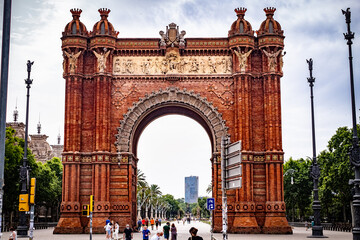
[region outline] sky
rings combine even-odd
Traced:
[[[274,18],[281,24],[285,37],[284,76],[281,81],[283,147],[285,154],[285,159],[312,156],[310,101],[310,90],[307,80],[309,73],[306,59],[312,58],[314,62],[313,75],[316,79],[314,88],[316,139],[317,153],[326,149],[328,141],[339,126],[352,126],[349,76],[348,49],[342,33],[346,31],[345,17],[341,14],[341,9],[351,8],[352,16],[352,30],[355,34],[353,48],[357,117],[360,109],[360,70],[359,66],[360,52],[360,1],[354,0],[343,0],[251,1],[227,1],[183,0],[174,1],[162,0],[153,1],[143,0],[102,1],[82,0],[17,0],[13,2],[12,14],[7,119],[12,122],[16,101],[19,114],[19,120],[25,122],[26,90],[24,80],[27,76],[26,67],[27,60],[34,61],[31,77],[34,81],[31,87],[30,98],[29,133],[35,134],[40,115],[43,133],[49,135],[49,144],[55,144],[59,131],[63,139],[65,82],[62,76],[62,57],[60,37],[65,26],[72,18],[69,9],[74,8],[81,8],[83,12],[80,19],[86,26],[89,31],[100,18],[97,10],[104,7],[111,9],[109,20],[119,33],[118,38],[147,37],[159,37],[159,31],[164,30],[169,23],[174,22],[179,25],[180,29],[186,31],[186,37],[226,37],[231,25],[236,19],[234,8],[247,7],[245,18],[251,23],[253,30],[258,30],[262,21],[266,19],[263,7],[277,7]],[[180,116],[166,116],[151,123],[142,133],[138,147],[139,166],[144,172],[150,184],[158,184],[164,194],[169,193],[177,197],[184,197],[184,176],[199,175],[200,187],[200,195],[206,195],[205,190],[210,181],[210,161],[211,151],[210,141],[205,132],[199,124],[188,118]],[[2,9],[0,27],[2,28]]]

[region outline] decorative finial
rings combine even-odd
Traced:
[[[57,138],[57,144],[60,145],[61,137],[61,136],[59,131]]]
[[[41,133],[41,129],[40,116],[40,112],[39,115],[39,121],[37,125],[37,133],[40,134]]]
[[[268,8],[264,8],[264,10],[266,14],[267,17],[271,18],[274,14],[274,13],[276,10],[276,8],[274,7],[266,7]]]
[[[13,111],[14,122],[17,122],[18,116],[17,106],[16,105],[14,112]]]
[[[111,10],[106,8],[101,8],[97,11],[99,12],[102,19],[106,19],[107,18],[109,13],[110,13]]]
[[[234,9],[234,10],[239,18],[244,16],[246,11],[247,11],[247,9],[243,7],[238,8]]]
[[[74,8],[69,11],[73,14],[72,15],[74,20],[78,20],[79,19],[82,12],[82,10],[78,8]]]

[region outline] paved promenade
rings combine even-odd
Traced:
[[[266,240],[294,240],[307,239],[307,236],[311,235],[311,230],[306,231],[305,228],[294,228],[293,230],[294,234],[290,235],[263,235],[257,234],[229,234],[229,240]],[[178,230],[178,240],[187,240],[190,235],[187,231],[193,226],[199,229],[198,235],[203,237],[206,240],[210,240],[210,228],[207,224],[199,222],[192,222],[191,224],[187,224],[183,225],[180,221],[180,224],[175,223]],[[89,235],[82,234],[76,235],[57,235],[59,234],[54,235],[52,234],[53,228],[42,230],[36,230],[34,233],[34,240],[62,240],[66,239],[73,240],[89,240]],[[348,240],[352,240],[352,234],[347,232],[324,231],[324,235],[330,237],[327,239]],[[93,240],[105,240],[105,234],[93,234]],[[134,240],[142,240],[142,237],[141,233],[134,233]],[[223,239],[221,234],[214,234],[215,238],[219,240]],[[9,239],[9,233],[7,232],[3,234],[3,239]],[[157,231],[153,230],[151,236]],[[165,240],[162,237],[161,240]]]

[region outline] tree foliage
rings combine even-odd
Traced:
[[[284,164],[284,195],[286,206],[287,206],[286,211],[291,220],[299,219],[304,220],[308,218],[310,214],[309,210],[311,202],[312,186],[312,181],[309,175],[309,168],[312,161],[303,159],[295,160],[291,158]],[[293,178],[293,180],[290,179]]]
[[[5,155],[4,184],[4,202],[3,211],[7,216],[13,212],[17,212],[18,208],[19,195],[20,191],[20,179],[19,172],[20,166],[23,162],[24,152],[24,140],[15,136],[15,130],[11,128],[6,128]],[[57,206],[61,200],[62,178],[62,165],[60,159],[54,158],[44,164],[40,162],[36,162],[34,157],[32,154],[30,149],[28,149],[27,159],[30,170],[30,177],[36,177],[36,188],[35,205]]]
[[[347,127],[339,127],[328,143],[327,150],[321,152],[318,158],[319,165],[321,166],[321,173],[319,190],[322,207],[322,215],[327,217],[329,221],[337,222],[338,221],[351,221],[351,216],[350,203],[352,199],[351,188],[353,187],[349,185],[349,180],[354,178],[354,172],[349,163],[349,156],[350,148],[352,145],[352,129],[348,129]],[[358,133],[359,131],[359,125],[358,127]]]

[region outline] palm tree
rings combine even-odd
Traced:
[[[209,183],[209,184],[206,190],[206,193],[211,194],[212,192],[212,183]]]
[[[143,187],[147,185],[146,178],[145,174],[138,168],[137,169],[137,187],[139,188],[140,186]]]
[[[137,190],[138,214],[138,218],[141,218],[141,209],[144,204],[145,204],[148,199],[149,195],[149,188],[147,183],[145,182],[144,181],[143,186],[139,186],[138,185]]]
[[[162,193],[161,194],[160,187],[158,185],[154,184],[153,183],[150,187],[150,197],[149,201],[151,214],[150,214],[151,216],[149,217],[153,218],[153,211],[156,204],[158,200]]]

